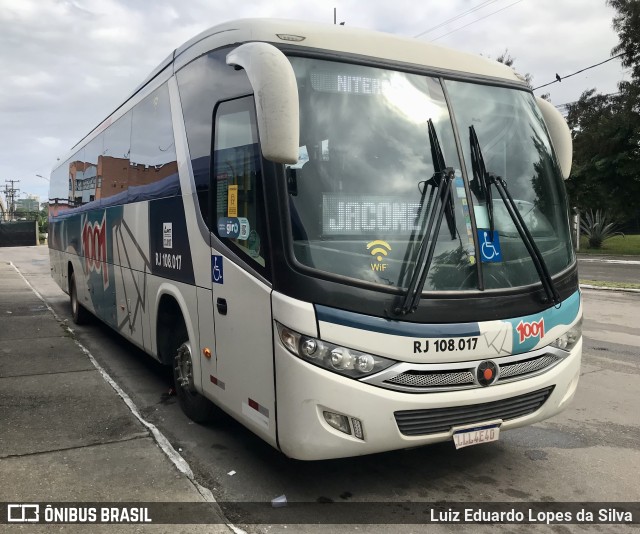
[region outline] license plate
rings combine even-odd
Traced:
[[[499,439],[500,425],[499,423],[491,423],[489,424],[484,424],[471,427],[460,428],[454,429],[453,438],[456,449],[458,449],[474,445],[496,441]]]

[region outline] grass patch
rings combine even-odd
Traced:
[[[608,288],[629,289],[636,289],[640,290],[640,283],[636,283],[614,282],[607,281],[585,280],[581,279],[580,284],[590,285],[600,287]]]
[[[609,239],[603,243],[602,247],[598,249],[588,248],[588,241],[586,237],[581,236],[579,253],[591,254],[630,255],[640,255],[640,235],[627,235],[625,236],[616,236]]]

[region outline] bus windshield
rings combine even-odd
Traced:
[[[453,214],[434,237],[435,249],[424,286],[425,292],[515,287],[540,282],[535,267],[500,197],[495,193],[492,203],[494,257],[480,251],[481,238],[473,234],[474,222],[479,235],[490,233],[486,199],[473,188],[469,137],[469,126],[475,126],[488,171],[504,177],[526,224],[553,275],[567,267],[573,259],[566,221],[567,209],[559,173],[543,122],[531,95],[523,91],[450,81],[444,81],[454,113],[462,147],[456,145],[453,126],[442,83],[438,78],[371,67],[313,59],[290,57],[298,84],[300,100],[300,159],[288,172],[290,222],[295,258],[303,266],[350,279],[406,288],[416,267],[416,248],[423,239],[424,225],[420,224],[437,202],[424,190],[439,171],[429,134],[429,122],[435,129],[444,161],[454,172],[452,194]],[[483,261],[483,281],[478,280],[477,261]],[[463,168],[461,153],[468,168]]]

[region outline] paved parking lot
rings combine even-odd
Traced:
[[[210,426],[194,425],[183,416],[174,398],[167,395],[170,382],[168,374],[145,355],[113,335],[109,329],[97,323],[75,329],[74,334],[136,404],[144,418],[158,427],[191,466],[196,482],[209,489],[221,504],[228,520],[248,532],[349,532],[366,530],[380,532],[423,532],[422,525],[313,525],[297,526],[251,524],[251,510],[237,503],[266,503],[283,494],[289,501],[390,503],[473,501],[640,502],[640,482],[636,466],[640,464],[640,328],[637,322],[640,294],[586,290],[583,295],[585,308],[583,372],[576,396],[570,407],[558,416],[531,427],[505,432],[497,443],[457,450],[450,443],[359,458],[308,463],[289,460],[229,418]],[[67,298],[49,278],[46,248],[0,250],[0,261],[11,260],[61,317],[70,319]],[[428,525],[428,532],[468,531],[473,532],[530,532],[531,526]],[[12,387],[10,397],[24,404],[38,385],[28,386],[26,377],[24,385]],[[582,532],[585,527],[578,525],[537,526],[543,532]],[[91,398],[94,384],[87,376],[76,395]],[[113,429],[133,435],[139,430],[124,424]],[[70,429],[69,440],[91,434]],[[323,524],[332,522],[330,507],[325,516],[318,519]],[[119,412],[106,405],[104,409],[112,418]],[[15,436],[16,447],[28,435]],[[78,368],[78,378],[92,372]],[[633,527],[615,526],[616,533]],[[609,531],[607,527],[593,527],[600,531]],[[62,350],[60,364],[65,365]]]

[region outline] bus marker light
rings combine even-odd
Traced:
[[[210,359],[212,356],[212,351],[208,348],[204,348],[202,352],[205,358]]]
[[[323,415],[327,423],[332,427],[346,434],[351,435],[351,431],[350,427],[349,420],[346,416],[327,411],[323,411]]]
[[[283,344],[291,351],[295,354],[298,354],[298,349],[297,344],[299,336],[295,336],[297,335],[283,326],[280,330],[280,337]]]
[[[210,375],[210,380],[213,384],[218,386],[219,387],[223,390],[227,389],[225,383],[212,375]]]
[[[287,34],[276,34],[278,38],[282,40],[289,41],[298,42],[302,41],[306,39],[306,37],[297,35]]]

